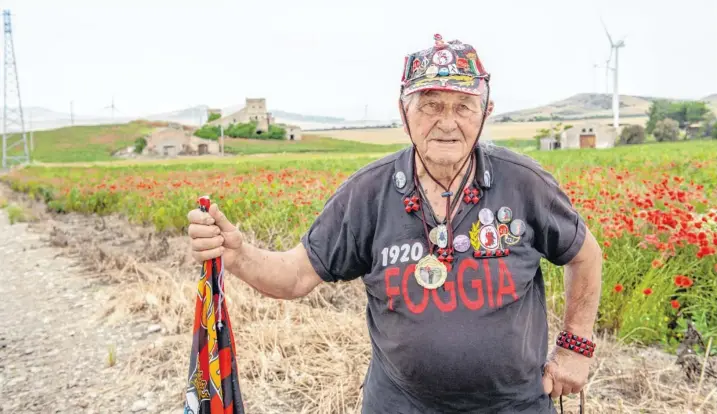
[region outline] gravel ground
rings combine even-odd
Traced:
[[[26,223],[10,224],[6,210],[0,210],[0,299],[0,396],[0,413],[54,413],[183,412],[177,408],[169,409],[164,398],[142,389],[121,384],[124,374],[125,363],[131,354],[160,335],[158,326],[141,320],[109,326],[103,318],[104,305],[118,287],[102,283],[101,279],[88,274],[80,258],[70,255],[61,247],[53,246],[49,237]]]

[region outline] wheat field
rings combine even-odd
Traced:
[[[311,131],[312,134],[338,139],[377,144],[406,144],[411,143],[402,127],[397,128],[340,129],[317,131]],[[517,122],[491,123],[487,124],[481,139],[487,140],[530,139],[541,129],[550,128],[558,122],[543,121],[545,122]],[[562,124],[578,125],[584,122],[600,123],[610,125],[613,119],[600,119],[598,120],[586,120],[566,121]],[[645,125],[648,118],[644,117],[620,119],[621,124],[634,124]]]

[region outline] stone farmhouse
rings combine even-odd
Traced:
[[[219,154],[220,150],[218,141],[209,140],[194,136],[191,132],[187,131],[180,125],[170,123],[167,127],[155,129],[146,139],[147,144],[142,154],[149,155],[167,157],[175,157],[179,155],[192,155]]]
[[[297,126],[280,123],[276,123],[271,113],[267,111],[266,98],[246,98],[244,107],[240,110],[234,113],[222,117],[209,123],[209,125],[221,125],[226,129],[230,124],[239,123],[245,123],[256,122],[256,129],[257,135],[269,131],[269,125],[276,125],[286,130],[286,140],[301,140],[301,129]]]
[[[556,137],[548,137],[540,139],[540,150],[547,150],[590,148],[602,149],[614,147],[617,139],[618,135],[614,127],[594,122],[585,122],[573,126]]]

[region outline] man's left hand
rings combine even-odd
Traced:
[[[569,350],[556,346],[550,354],[544,370],[543,382],[545,393],[548,394],[553,398],[579,393],[587,382],[590,366],[592,359]]]

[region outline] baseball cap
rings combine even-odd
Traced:
[[[490,76],[485,70],[473,46],[457,40],[445,42],[440,34],[434,35],[435,44],[430,48],[410,54],[405,57],[402,84],[403,93],[407,95],[424,90],[433,90],[456,91],[474,95],[480,95],[484,92],[486,84]]]

